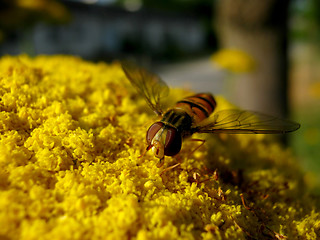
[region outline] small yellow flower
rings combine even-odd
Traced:
[[[252,72],[255,68],[255,61],[250,55],[243,51],[238,49],[222,49],[212,55],[210,59],[213,63],[217,65],[221,68],[229,71],[235,73],[243,73]]]

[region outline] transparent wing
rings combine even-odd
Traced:
[[[162,98],[167,96],[169,92],[169,89],[165,82],[164,82],[156,75],[140,67],[139,67],[132,63],[126,62],[121,62],[122,68],[125,74],[131,83],[144,98],[152,110],[158,115],[162,115],[163,112],[161,108],[160,102]]]
[[[301,125],[292,121],[279,118],[255,112],[240,110],[233,109],[231,110],[223,110],[216,113],[211,117],[203,121],[196,127],[194,129],[195,132],[206,133],[240,133],[271,134],[284,133],[291,132],[297,130]]]

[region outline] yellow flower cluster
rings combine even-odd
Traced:
[[[222,49],[212,55],[210,59],[215,64],[221,68],[229,71],[235,73],[244,73],[251,72],[255,69],[255,65],[256,65],[255,61],[250,55],[243,51],[238,49],[230,49],[226,48],[228,49]]]
[[[209,136],[204,146],[192,153],[199,143],[186,140],[180,154],[181,166],[168,170],[178,159],[167,157],[162,168],[156,168],[157,159],[149,153],[139,158],[145,147],[145,135],[147,127],[156,119],[150,114],[143,99],[131,87],[118,64],[90,63],[72,56],[39,56],[33,59],[26,56],[13,57],[7,56],[0,59],[0,239],[7,239],[152,239],[320,239],[320,215],[317,207],[319,203],[308,194],[303,176],[290,153],[270,138],[253,135],[229,135]],[[167,103],[176,101],[188,93],[179,89],[173,89]],[[217,101],[220,108],[228,107],[228,103],[220,96]]]

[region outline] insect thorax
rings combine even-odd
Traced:
[[[162,120],[160,121],[166,124],[176,128],[181,134],[183,137],[191,134],[191,129],[193,122],[192,118],[184,111],[182,111],[178,109],[169,109],[163,116]]]

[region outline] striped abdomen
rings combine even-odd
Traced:
[[[177,103],[174,107],[174,109],[182,109],[188,113],[192,118],[193,119],[193,123],[198,123],[210,116],[210,115],[214,110],[216,106],[216,102],[212,94],[208,93],[201,93],[185,98]]]

